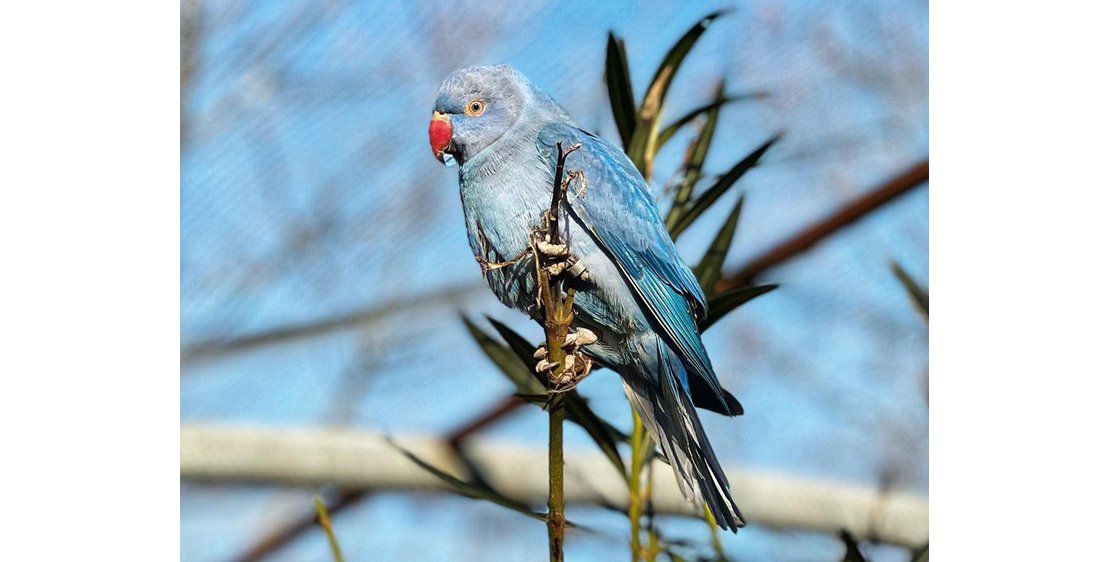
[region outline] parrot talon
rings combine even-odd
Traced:
[[[563,349],[569,352],[574,352],[583,347],[594,343],[598,341],[597,335],[591,330],[584,328],[578,328],[575,333],[567,334],[566,339],[563,345]]]
[[[590,358],[576,351],[567,355],[564,361],[564,369],[557,378],[552,377],[550,388],[550,392],[554,394],[564,393],[574,389],[591,371],[593,363]]]
[[[551,278],[568,273],[573,278],[585,282],[591,282],[590,274],[583,263],[571,251],[568,243],[555,244],[551,243],[550,235],[541,229],[534,229],[532,233],[532,245],[538,262],[538,266],[543,268]]]
[[[537,243],[537,248],[542,255],[550,259],[557,258],[566,257],[570,255],[569,246],[565,244],[551,244],[550,242],[543,240],[539,240]]]
[[[537,364],[535,368],[537,373],[542,373],[554,369],[558,364],[545,359],[541,359]]]
[[[548,356],[547,350],[545,346],[539,346],[533,355],[533,358],[538,360],[542,359],[546,359]]]

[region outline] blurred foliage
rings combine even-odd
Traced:
[[[438,468],[391,441],[392,445],[399,451],[424,470],[435,476],[448,485],[449,489],[462,496],[470,498],[488,501],[516,512],[541,521],[545,521],[545,514],[533,511],[526,505],[510,498],[495,490],[474,474],[469,480],[462,480]]]
[[[913,279],[899,263],[893,261],[891,268],[894,274],[905,289],[912,301],[916,309],[928,320],[929,311],[928,292],[918,282]]]

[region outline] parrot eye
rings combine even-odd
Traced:
[[[465,110],[466,115],[475,116],[481,115],[485,109],[485,102],[479,99],[473,99],[467,103]]]

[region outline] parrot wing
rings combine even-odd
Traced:
[[[539,133],[536,144],[540,154],[554,172],[558,156],[557,144],[561,143],[564,151],[577,144],[579,148],[567,157],[565,171],[581,171],[585,178],[585,188],[573,183],[566,197],[570,215],[586,229],[619,269],[658,331],[681,358],[698,381],[682,380],[683,385],[699,399],[702,390],[710,390],[724,408],[708,406],[712,410],[732,415],[743,413],[740,404],[720,386],[700,338],[696,323],[706,312],[705,296],[696,278],[680,257],[660,216],[643,178],[624,153],[606,141],[576,127],[561,122],[546,125]]]

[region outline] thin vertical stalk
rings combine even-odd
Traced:
[[[565,520],[565,509],[563,493],[563,475],[564,469],[563,446],[563,422],[565,415],[564,401],[562,396],[555,396],[549,408],[549,490],[547,523],[549,542],[549,559],[553,562],[561,562],[563,558],[563,551]]]
[[[565,531],[565,509],[563,489],[564,478],[563,435],[563,422],[565,418],[565,404],[563,394],[553,392],[548,405],[549,417],[549,489],[547,521],[550,562],[562,562]],[[565,353],[562,348],[573,316],[574,289],[568,289],[565,299],[554,295],[553,290],[561,294],[561,282],[556,282],[554,288],[546,271],[542,269],[538,272],[540,293],[545,312],[544,324],[549,360],[557,365],[551,374],[552,380],[558,379],[564,368]]]
[[[549,558],[551,562],[560,562],[564,560],[563,549],[565,533],[563,422],[565,418],[565,397],[559,392],[551,392],[548,404],[549,420],[549,488],[547,521],[549,544]],[[557,279],[553,280],[546,269],[540,266],[537,259],[537,283],[544,312],[544,326],[549,360],[556,365],[549,376],[552,383],[560,378],[564,370],[566,355],[563,348],[573,317],[574,288],[567,288],[564,297],[563,282]],[[558,213],[564,193],[563,177],[566,156],[579,147],[573,147],[566,151],[557,143],[558,156],[554,178],[551,207],[547,217],[548,237],[551,244],[559,244]]]
[[[633,428],[630,440],[632,448],[630,470],[628,478],[629,498],[629,507],[628,514],[631,530],[631,541],[632,562],[641,560],[642,549],[641,544],[640,525],[644,503],[641,493],[641,463],[644,432],[643,422],[637,411],[632,408]]]
[[[646,472],[647,472],[646,481],[644,488],[644,495],[645,499],[644,504],[647,512],[648,522],[647,530],[648,536],[648,547],[645,556],[645,562],[655,562],[658,554],[661,551],[659,537],[655,525],[654,509],[650,501],[652,494],[654,482],[654,473],[653,469],[654,465],[651,461],[653,451],[647,451]],[[646,439],[646,444],[654,447],[653,443],[650,439]]]

